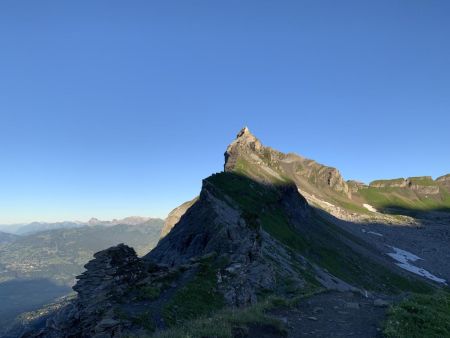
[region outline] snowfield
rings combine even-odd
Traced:
[[[395,251],[392,253],[386,253],[391,257],[399,263],[395,264],[406,270],[426,278],[442,284],[447,284],[446,280],[438,277],[432,274],[426,270],[422,268],[416,267],[409,262],[414,262],[423,259],[405,250],[400,249],[395,247],[390,247]]]
[[[364,207],[368,210],[372,212],[377,212],[377,209],[376,209],[372,206],[368,204],[363,204]]]

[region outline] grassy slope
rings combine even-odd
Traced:
[[[220,267],[210,259],[201,262],[195,277],[191,280],[179,290],[175,294],[164,307],[162,312],[165,322],[168,326],[172,326],[178,324],[203,316],[210,316],[216,311],[224,307],[225,303],[222,295],[216,289],[216,272]]]
[[[440,210],[445,211],[450,211],[450,193],[442,188],[440,193],[436,195],[431,195],[425,196],[417,194],[410,190],[402,188],[376,188],[370,187],[365,189],[361,189],[358,193],[360,195],[371,205],[381,210],[388,208],[422,211]]]
[[[389,338],[415,338],[430,337],[439,338],[450,337],[450,293],[444,291],[431,295],[415,295],[392,307],[389,311],[384,331],[385,335]]]
[[[372,186],[373,185],[383,184],[387,185],[392,184],[401,184],[404,182],[404,178],[399,178],[395,179],[387,179],[383,180],[383,179],[373,181],[369,184]]]
[[[339,237],[345,236],[359,246],[365,244],[314,214],[310,222],[301,233],[289,221],[279,204],[281,193],[278,189],[257,183],[246,177],[235,174],[224,173],[211,176],[208,180],[221,190],[224,194],[232,198],[246,214],[252,214],[258,217],[262,228],[271,235],[291,249],[303,255],[342,279],[366,289],[393,292],[400,292],[406,290],[421,292],[429,291],[429,287],[423,283],[405,278],[393,273],[385,267],[366,259],[339,240]]]
[[[280,337],[284,337],[286,334],[281,323],[270,316],[266,315],[266,311],[279,304],[276,298],[268,298],[268,299],[253,306],[241,309],[224,309],[208,316],[203,316],[190,321],[184,322],[165,331],[157,332],[152,336],[155,338],[171,338],[190,337],[188,338],[201,337],[230,338],[235,337],[238,332],[244,336],[248,333],[250,328],[256,326],[261,326],[265,330],[269,329]]]

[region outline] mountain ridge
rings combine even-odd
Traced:
[[[122,219],[104,220],[100,220],[94,217],[85,222],[81,221],[72,221],[50,222],[45,222],[35,221],[30,223],[20,224],[1,225],[1,230],[5,232],[20,235],[24,235],[31,234],[43,231],[59,229],[80,227],[85,226],[93,226],[95,225],[110,226],[122,224],[133,225],[143,224],[150,221],[159,220],[161,219],[159,218],[136,216],[129,216]]]
[[[224,172],[214,174],[203,180],[200,195],[173,214],[173,224],[154,249],[141,259],[128,247],[121,245],[96,253],[74,288],[78,293],[78,298],[49,318],[47,326],[31,337],[114,337],[173,328],[204,316],[213,316],[216,312],[228,307],[251,307],[264,301],[268,295],[285,298],[325,289],[358,294],[362,297],[387,297],[404,292],[430,292],[438,285],[407,272],[376,247],[338,226],[331,217],[324,217],[323,212],[310,205],[302,194],[303,190],[309,190],[324,198],[350,199],[351,191],[336,169],[320,165],[292,154],[284,154],[263,145],[245,127],[227,148],[225,156]]]

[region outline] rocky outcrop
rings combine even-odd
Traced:
[[[450,174],[446,174],[448,175],[441,176],[436,179],[437,184],[446,188],[449,190],[450,190]]]
[[[348,179],[347,184],[349,188],[352,193],[355,193],[362,189],[364,189],[368,187],[365,183],[359,181],[353,180],[349,180]]]
[[[186,212],[198,199],[198,197],[195,198],[182,204],[173,210],[169,213],[166,219],[163,227],[161,231],[161,235],[160,238],[162,238],[166,236],[179,221],[180,219]]]
[[[434,195],[440,192],[438,184],[429,176],[420,176],[416,177],[402,178],[387,180],[377,180],[370,183],[370,187],[377,188],[403,188],[411,190],[423,195]]]
[[[436,179],[437,182],[450,182],[450,174],[445,175],[441,176]]]
[[[440,191],[439,186],[431,177],[432,176],[422,176],[420,177],[411,177],[406,180],[408,188],[419,193],[419,194],[426,195],[434,195],[439,194]]]
[[[378,188],[403,188],[407,187],[407,181],[403,178],[396,178],[398,179],[382,180],[377,180],[370,182],[369,186],[371,187]]]
[[[73,288],[78,294],[78,300],[80,307],[89,312],[94,298],[96,303],[100,299],[105,299],[109,297],[121,297],[127,288],[142,277],[144,269],[142,262],[137,256],[134,249],[120,243],[119,245],[96,253],[93,259],[85,265],[86,271],[81,275],[77,277],[78,281]]]
[[[146,275],[144,265],[133,249],[123,244],[98,252],[94,255],[94,259],[85,265],[86,271],[81,275],[77,277],[78,281],[73,288],[78,294],[76,299],[58,312],[48,320],[45,328],[39,332],[28,336],[33,337],[94,337],[98,338],[111,337],[121,337],[126,325],[118,319],[114,311],[114,307],[135,283]]]

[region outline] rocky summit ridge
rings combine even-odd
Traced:
[[[300,191],[307,190],[325,198],[350,198],[352,192],[337,170],[293,154],[284,154],[264,145],[245,127],[226,149],[224,171],[204,179],[199,197],[187,203],[171,214],[169,222],[158,245],[141,259],[137,257],[134,250],[124,244],[96,253],[74,287],[78,297],[49,317],[44,327],[29,333],[25,337],[92,337],[97,338],[137,336],[176,327],[197,318],[212,316],[221,309],[247,307],[274,296],[288,299],[294,296],[325,289],[354,292],[366,297],[410,291],[428,290],[431,286],[402,270],[374,247],[343,230],[310,205]]]
[[[286,154],[280,152],[270,147],[263,146],[259,140],[245,127],[238,133],[236,138],[228,147],[225,153],[225,160],[224,171],[230,171],[241,172],[253,178],[267,182],[291,180],[304,189],[317,190],[312,188],[317,186],[333,192],[341,193],[347,196],[351,193],[348,186],[337,169],[332,167],[326,166],[292,153]]]

